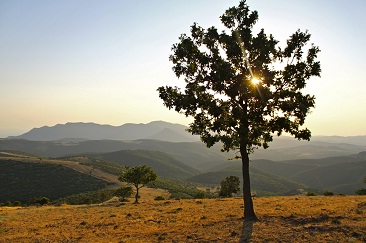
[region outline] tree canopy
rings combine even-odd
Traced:
[[[232,193],[236,193],[240,191],[240,182],[239,177],[235,176],[229,176],[220,182],[220,187],[219,196],[222,197],[231,197],[232,195]]]
[[[152,171],[152,168],[145,165],[141,165],[143,166],[137,166],[133,167],[125,166],[125,167],[120,176],[118,179],[123,182],[126,182],[132,184],[136,189],[135,199],[135,203],[138,203],[139,193],[139,189],[143,187],[148,183],[157,179],[157,175],[153,169]]]
[[[225,30],[219,31],[215,26],[205,29],[194,23],[191,27],[190,35],[182,34],[179,39],[179,43],[173,45],[170,60],[173,64],[173,70],[178,78],[183,77],[186,85],[184,89],[168,86],[158,88],[160,98],[164,101],[165,106],[178,112],[193,117],[194,121],[189,126],[189,131],[193,134],[198,134],[203,142],[209,147],[218,142],[222,142],[224,151],[237,150],[237,158],[242,158],[243,168],[243,185],[245,206],[243,215],[247,219],[256,219],[252,204],[249,177],[249,154],[253,152],[254,148],[261,147],[267,148],[275,135],[279,136],[284,132],[290,134],[296,138],[309,140],[311,136],[310,130],[303,127],[307,115],[315,105],[315,96],[301,93],[311,76],[320,76],[320,62],[316,60],[319,48],[313,44],[309,44],[310,33],[298,30],[290,36],[284,47],[280,46],[278,41],[271,35],[267,35],[262,28],[257,34],[253,34],[253,27],[258,19],[258,11],[250,11],[246,1],[242,0],[237,7],[230,7],[220,18]]]

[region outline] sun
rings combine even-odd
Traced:
[[[258,79],[254,77],[253,77],[251,81],[254,85],[256,85],[260,83],[261,81]]]

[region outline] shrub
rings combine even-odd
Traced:
[[[114,195],[119,197],[121,202],[125,201],[129,201],[126,199],[131,196],[133,194],[133,190],[131,186],[123,186],[119,188],[115,191]]]
[[[21,202],[19,201],[14,201],[12,205],[13,206],[21,206]]]
[[[42,197],[41,199],[40,197],[39,203],[42,205],[49,204],[50,203],[50,199],[49,199],[46,197]]]
[[[325,196],[332,196],[335,194],[333,192],[329,191],[324,191],[323,194]]]
[[[312,192],[309,192],[305,195],[308,196],[318,196],[316,194]]]
[[[205,198],[205,196],[204,192],[197,192],[194,196],[195,199],[201,199]]]
[[[355,193],[357,195],[366,195],[366,189],[364,188],[362,189],[356,190]]]
[[[166,199],[162,196],[157,196],[153,199],[159,201],[160,200],[164,200]]]
[[[29,201],[33,204],[36,204],[45,205],[50,203],[50,199],[49,199],[46,197],[42,197],[36,198],[38,197],[34,197]]]

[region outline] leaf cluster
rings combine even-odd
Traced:
[[[236,193],[240,191],[240,182],[239,177],[235,176],[229,176],[220,182],[220,187],[219,196],[222,197],[231,197],[232,195],[232,193]]]
[[[203,142],[209,147],[218,142],[223,142],[223,151],[246,149],[249,154],[255,148],[261,146],[266,148],[273,139],[273,134],[281,135],[284,131],[299,139],[310,139],[311,133],[307,128],[303,128],[306,116],[315,105],[315,97],[301,92],[307,81],[313,76],[320,76],[320,62],[316,60],[320,49],[309,42],[311,36],[307,31],[303,32],[299,30],[289,37],[284,48],[280,47],[279,42],[271,35],[267,35],[263,29],[257,34],[253,34],[253,27],[258,19],[257,11],[250,11],[245,0],[236,7],[229,8],[220,18],[225,27],[224,31],[219,32],[215,26],[205,29],[194,23],[191,27],[191,35],[181,34],[178,43],[173,45],[170,60],[173,64],[173,70],[177,77],[184,77],[185,86],[183,90],[177,87],[163,86],[158,88],[159,95],[165,106],[187,116],[192,116],[194,120],[189,127],[190,133],[200,135]],[[251,82],[254,77],[261,82],[255,85]]]
[[[143,166],[137,166],[133,167],[125,166],[125,167],[118,179],[122,182],[126,182],[131,184],[135,186],[136,188],[140,188],[144,186],[144,185],[157,179],[157,175],[153,169],[152,171],[152,168],[145,165],[141,165]]]

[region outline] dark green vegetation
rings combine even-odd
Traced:
[[[366,195],[366,188],[361,188],[363,189],[356,190],[355,193],[357,195]],[[366,182],[366,176],[363,181],[365,184]]]
[[[119,188],[115,190],[115,191],[114,195],[120,198],[118,199],[123,202],[128,200],[127,198],[131,196],[133,194],[133,190],[131,186],[123,186]]]
[[[69,195],[87,191],[93,191],[106,187],[106,182],[102,180],[74,170],[65,167],[61,165],[37,163],[26,163],[10,160],[6,160],[0,159],[0,169],[1,173],[0,180],[0,202],[11,201],[20,201],[23,203],[30,203],[33,197],[46,197],[53,200]]]
[[[58,199],[54,201],[54,204],[67,204],[71,205],[88,204],[92,204],[101,203],[106,201],[112,198],[115,194],[115,190],[109,189],[103,189],[101,190],[97,190],[84,192],[82,193],[74,194],[64,197]]]
[[[232,197],[232,194],[240,191],[240,182],[239,177],[235,176],[229,176],[220,182],[220,187],[219,196],[222,197]]]
[[[299,30],[290,36],[284,47],[280,47],[279,42],[271,35],[266,35],[263,28],[257,35],[252,32],[254,26],[258,20],[258,11],[250,11],[246,1],[242,0],[237,7],[231,7],[219,18],[224,26],[224,31],[219,31],[214,27],[205,29],[194,23],[191,27],[191,35],[181,34],[179,43],[172,46],[173,53],[170,57],[175,75],[185,81],[185,89],[167,86],[158,88],[160,98],[164,101],[164,105],[168,108],[191,117],[195,120],[189,126],[189,130],[192,134],[199,135],[208,148],[221,141],[223,151],[237,151],[237,158],[242,158],[242,164],[244,207],[244,218],[249,220],[256,219],[252,202],[249,171],[249,155],[257,147],[268,148],[269,144],[273,139],[274,134],[280,136],[284,131],[300,140],[310,140],[311,133],[307,128],[303,128],[306,116],[315,105],[315,97],[302,92],[311,77],[320,77],[321,70],[317,55],[320,51],[318,47],[309,43],[311,34]]]
[[[135,202],[133,203],[138,203],[139,195],[139,189],[145,186],[150,182],[154,182],[157,178],[157,174],[155,172],[152,168],[145,165],[140,165],[142,166],[137,166],[133,167],[125,166],[124,169],[118,179],[122,182],[126,182],[134,186],[136,191],[135,196]]]

